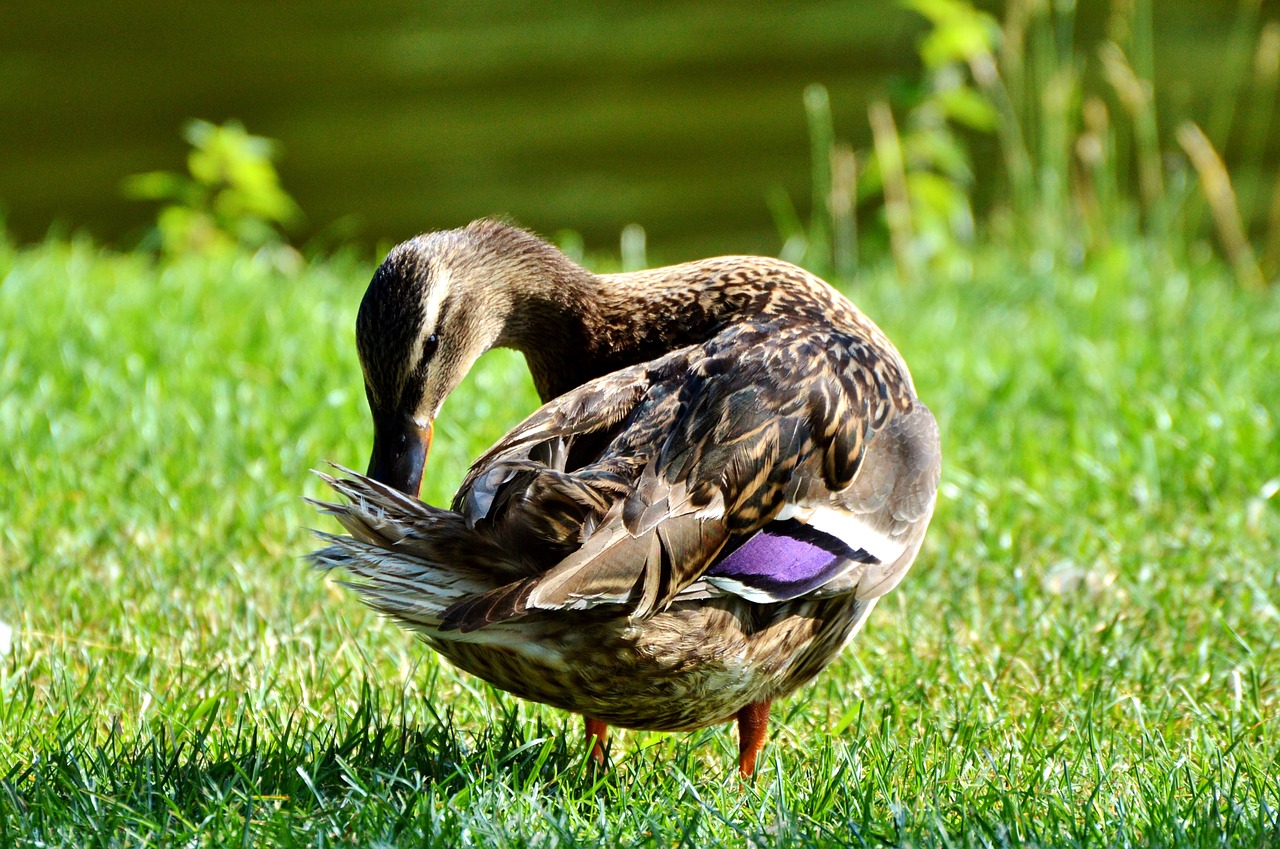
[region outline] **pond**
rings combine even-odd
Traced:
[[[502,214],[547,233],[569,228],[584,233],[589,249],[615,251],[620,228],[633,221],[646,227],[652,257],[679,259],[706,252],[776,252],[780,244],[765,199],[781,187],[803,208],[808,202],[809,168],[802,91],[812,81],[829,87],[838,134],[859,145],[867,143],[866,103],[916,72],[915,43],[924,30],[922,18],[896,4],[876,2],[568,2],[412,3],[405,0],[187,3],[159,0],[41,2],[22,0],[0,9],[0,202],[10,231],[22,239],[38,238],[54,222],[128,245],[153,213],[147,205],[121,199],[119,182],[126,174],[183,165],[180,127],[188,118],[241,119],[250,131],[281,140],[283,181],[308,216],[299,241],[389,243],[425,229],[454,226],[485,214]],[[1163,96],[1193,108],[1210,96],[1213,73],[1236,3],[1162,2],[1157,19],[1159,67],[1170,82]],[[1100,30],[1105,8],[1081,12],[1080,28]]]

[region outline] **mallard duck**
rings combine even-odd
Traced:
[[[512,694],[585,716],[592,756],[603,763],[608,726],[680,732],[737,719],[740,771],[749,777],[764,742],[771,703],[813,679],[853,638],[880,597],[899,584],[917,555],[933,510],[940,469],[939,433],[931,412],[917,397],[906,364],[885,335],[845,297],[806,270],[776,259],[735,255],[633,273],[593,275],[537,236],[507,224],[484,219],[458,230],[423,235],[395,247],[377,270],[359,308],[355,335],[375,432],[367,476],[346,470],[327,478],[344,503],[320,503],[350,534],[328,535],[314,559],[321,568],[340,568],[366,603],[416,632],[453,664]],[[417,499],[435,417],[478,357],[498,345],[523,352],[543,404],[473,464],[448,510]]]

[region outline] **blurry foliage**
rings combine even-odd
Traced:
[[[918,47],[924,70],[922,80],[899,97],[900,123],[887,101],[875,100],[867,108],[873,143],[871,150],[856,152],[846,144],[835,142],[826,90],[814,85],[804,95],[813,143],[814,213],[809,228],[799,225],[798,219],[776,215],[789,242],[783,251],[792,259],[845,276],[854,272],[858,256],[856,211],[860,208],[875,207],[902,277],[915,278],[923,265],[959,260],[975,235],[972,191],[975,179],[972,157],[964,132],[984,134],[998,130],[1000,114],[986,93],[976,86],[968,69],[970,63],[991,55],[1001,31],[995,19],[960,0],[907,0],[906,5],[924,15],[933,25]]]
[[[1173,256],[1185,256],[1205,244],[1207,211],[1218,248],[1241,284],[1254,289],[1280,276],[1280,187],[1274,165],[1265,161],[1280,80],[1280,21],[1261,22],[1259,0],[1240,0],[1212,111],[1204,126],[1157,114],[1152,0],[1115,0],[1101,42],[1083,44],[1076,30],[1076,4],[1067,0],[1011,0],[1001,22],[963,0],[903,0],[931,25],[918,45],[923,77],[898,91],[892,101],[875,100],[868,107],[872,148],[858,152],[835,139],[826,91],[814,85],[804,94],[813,145],[813,217],[806,228],[784,194],[771,199],[787,258],[847,276],[856,270],[859,244],[885,240],[905,280],[944,264],[954,273],[967,265],[975,233],[973,149],[992,143],[998,151],[998,167],[981,177],[996,180],[995,201],[981,216],[990,234],[1026,251],[1036,263],[1080,260],[1108,249],[1117,238],[1145,238],[1163,245]],[[1231,145],[1237,172],[1229,174],[1220,152]],[[859,228],[859,214],[877,225]],[[1234,184],[1243,175],[1246,192]]]
[[[1210,237],[1242,286],[1258,288],[1280,276],[1280,182],[1267,154],[1280,83],[1280,22],[1262,20],[1261,0],[1239,0],[1210,114],[1200,124],[1158,113],[1152,0],[1113,0],[1102,35],[1088,42],[1078,32],[1075,0],[1009,0],[1000,20],[965,0],[900,0],[929,24],[917,47],[921,73],[868,105],[871,144],[861,151],[836,137],[827,89],[813,84],[804,93],[812,156],[812,215],[806,223],[782,189],[769,199],[783,241],[782,257],[845,278],[857,273],[861,255],[887,249],[906,281],[940,269],[962,278],[972,266],[972,246],[980,234],[1027,255],[1037,267],[1103,255],[1119,240],[1147,239],[1176,261],[1207,252]],[[297,263],[282,234],[301,212],[278,182],[272,141],[248,134],[240,124],[193,121],[186,128],[189,175],[158,171],[134,176],[124,183],[128,196],[164,203],[149,241],[167,254],[212,253],[245,248]],[[622,233],[622,269],[646,264],[644,232],[634,225]],[[1228,171],[1221,151],[1230,149],[1234,171]]]
[[[281,231],[302,217],[297,205],[281,186],[272,161],[277,150],[274,141],[247,133],[242,125],[233,121],[220,125],[197,119],[185,125],[184,136],[192,148],[187,159],[189,175],[163,171],[136,174],[124,180],[123,191],[130,198],[163,202],[150,240],[166,254],[200,253],[215,254],[237,249],[272,249],[278,255],[290,254]]]
[[[986,134],[998,127],[997,111],[986,95],[975,87],[966,71],[968,64],[989,55],[1000,34],[997,22],[989,16],[955,0],[909,0],[908,5],[928,18],[934,26],[918,47],[925,68],[923,83],[912,95],[900,133],[888,104],[880,100],[869,105],[869,117],[874,145],[858,183],[858,200],[882,198],[893,252],[903,274],[911,278],[919,266],[945,257],[955,243],[971,244],[975,230],[971,196],[975,180],[971,154],[961,133],[964,129]]]

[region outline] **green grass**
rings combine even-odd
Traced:
[[[308,470],[326,459],[361,466],[370,440],[351,330],[370,264],[341,258],[284,278],[248,261],[153,260],[55,241],[28,249],[0,248],[0,619],[14,630],[0,657],[0,846],[182,844],[612,846],[616,845],[1263,846],[1280,839],[1280,394],[1280,296],[1240,292],[1222,267],[1174,268],[1136,248],[1115,247],[1083,268],[1025,269],[1001,253],[980,253],[971,276],[902,288],[888,272],[866,274],[851,291],[900,345],[944,431],[945,473],[934,527],[913,573],[881,606],[853,648],[812,686],[781,704],[757,780],[738,781],[730,728],[683,735],[620,733],[608,774],[590,773],[577,719],[509,698],[450,668],[304,563],[318,518],[298,497],[322,493]],[[472,457],[535,404],[517,357],[492,354],[444,410],[424,493],[443,503]]]

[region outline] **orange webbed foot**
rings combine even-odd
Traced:
[[[763,747],[766,738],[772,699],[767,699],[762,701],[746,705],[737,714],[737,721],[739,732],[739,770],[741,777],[748,778],[753,775],[758,755]]]

